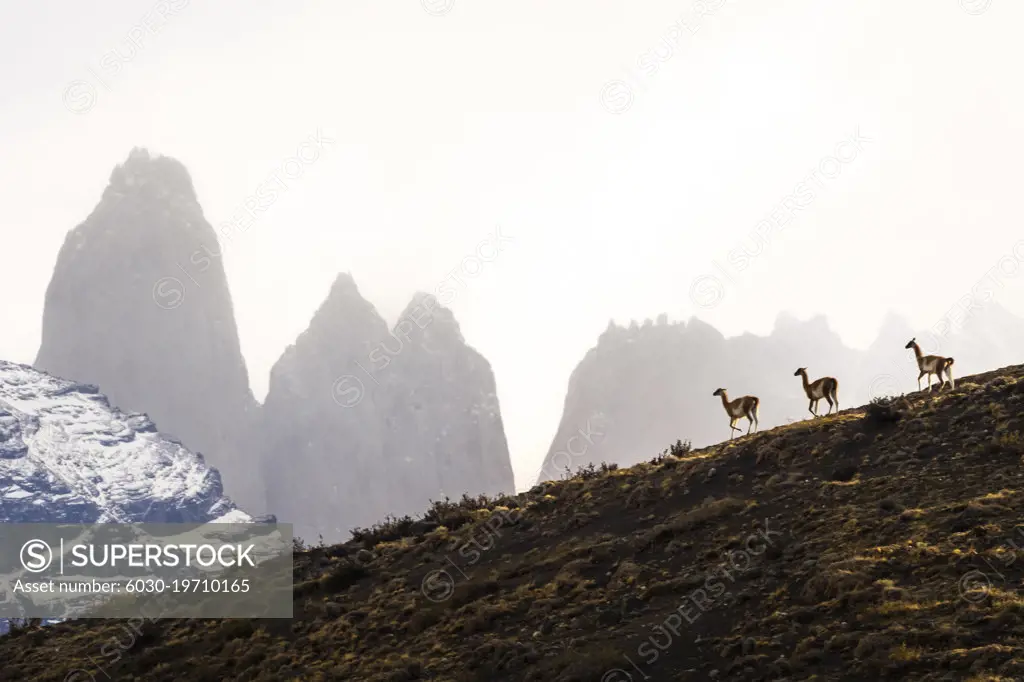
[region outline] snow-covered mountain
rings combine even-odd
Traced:
[[[224,496],[219,472],[171,437],[162,434],[144,413],[125,413],[110,404],[97,387],[64,380],[25,365],[0,361],[0,523],[93,523],[97,522],[206,523],[248,523],[267,519],[255,519]]]

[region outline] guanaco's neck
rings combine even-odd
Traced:
[[[912,348],[918,361],[922,360],[922,353],[920,347],[915,341],[912,345]]]
[[[724,390],[721,394],[721,399],[724,407],[728,410],[730,403],[727,397],[727,395],[725,391]]]
[[[805,390],[809,390],[810,384],[806,371],[801,371],[800,374],[802,379],[802,383]]]

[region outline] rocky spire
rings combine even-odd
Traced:
[[[262,512],[262,492],[252,474],[252,464],[238,446],[257,406],[250,391],[216,233],[202,213],[188,172],[179,161],[137,148],[114,171],[98,205],[83,223],[68,232],[46,293],[41,344],[35,365],[55,374],[98,385],[122,409],[147,411],[168,432],[222,471],[226,492],[247,508]]]
[[[478,353],[466,345],[453,315],[428,294],[416,294],[391,330],[348,275],[341,275],[305,330],[275,365],[264,410],[263,459],[270,491],[268,505],[281,520],[295,523],[297,535],[314,540],[321,534],[327,540],[342,540],[353,527],[370,525],[390,515],[419,514],[440,497],[513,491],[512,472],[490,367]]]

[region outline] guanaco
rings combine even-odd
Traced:
[[[806,368],[798,368],[793,376],[801,376],[804,390],[809,400],[808,408],[813,416],[818,417],[817,409],[820,399],[824,398],[828,401],[829,409],[826,415],[830,414],[834,406],[838,413],[839,405],[837,394],[838,382],[834,377],[823,377],[813,382],[809,382]]]
[[[920,372],[918,378],[918,390],[921,390],[920,379],[927,376],[928,386],[928,391],[931,392],[932,382],[933,373],[940,382],[938,389],[939,391],[946,385],[946,381],[943,377],[943,372],[947,376],[951,391],[955,388],[955,384],[952,373],[953,358],[934,355],[924,356],[914,337],[906,344],[905,349],[913,349]]]
[[[747,434],[751,434],[751,429],[756,430],[758,424],[759,398],[747,395],[732,401],[728,400],[726,388],[719,388],[712,395],[720,396],[725,410],[730,418],[730,440],[734,435],[734,431],[740,430],[735,424],[739,418],[746,417],[749,421]]]

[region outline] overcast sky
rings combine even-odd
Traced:
[[[339,271],[351,271],[364,295],[392,322],[417,289],[433,291],[455,271],[464,281],[451,305],[466,337],[494,366],[518,487],[531,484],[558,425],[569,374],[611,319],[700,316],[727,334],[768,333],[779,312],[824,313],[850,346],[867,346],[887,309],[906,314],[915,325],[930,326],[1024,238],[1019,213],[1024,107],[1020,75],[1024,6],[1011,0],[773,0],[561,0],[320,1],[196,0],[73,2],[0,0],[0,162],[3,317],[0,358],[31,363],[38,349],[44,293],[63,237],[95,207],[112,169],[136,145],[181,159],[192,175],[207,220],[218,227],[312,135],[333,139],[244,234],[233,235],[224,256],[244,353],[257,398],[265,395],[270,367],[307,324]],[[468,260],[498,227],[509,240],[488,264]],[[1006,275],[999,302],[1023,314],[1021,275]]]

